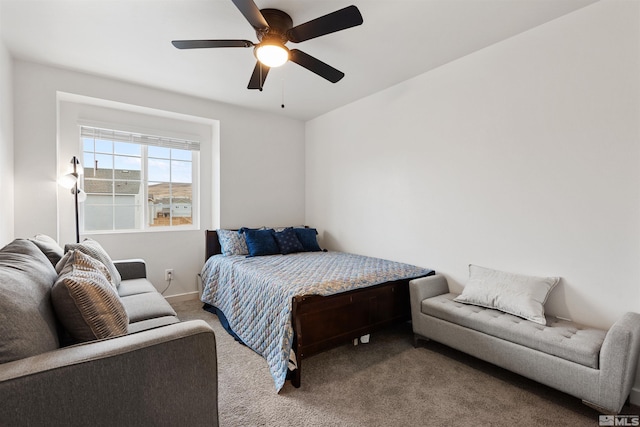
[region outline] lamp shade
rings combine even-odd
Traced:
[[[80,203],[84,202],[87,198],[87,194],[84,190],[80,189],[77,189],[78,201]]]
[[[271,68],[281,66],[289,60],[289,50],[284,45],[273,43],[267,43],[263,42],[255,48],[255,56],[261,63]]]
[[[69,173],[59,177],[58,182],[59,185],[67,189],[72,189],[76,183],[77,182],[77,178],[73,173]]]

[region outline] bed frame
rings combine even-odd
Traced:
[[[297,360],[297,369],[289,372],[288,378],[294,387],[300,387],[301,379],[302,361],[308,357],[352,341],[360,337],[395,323],[407,321],[411,319],[409,289],[408,283],[411,279],[399,280],[328,296],[308,295],[294,296],[292,302],[292,323],[294,331],[293,347]],[[215,230],[206,230],[206,259],[222,252]]]

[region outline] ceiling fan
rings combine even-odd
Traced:
[[[248,89],[262,89],[270,68],[281,66],[289,60],[307,69],[333,83],[337,82],[344,77],[344,73],[321,61],[297,49],[289,49],[284,45],[288,42],[298,43],[328,34],[363,24],[363,19],[357,7],[352,5],[293,27],[292,18],[286,13],[277,9],[259,9],[253,0],[231,0],[255,30],[259,43],[254,43],[248,40],[175,40],[171,43],[179,49],[238,47],[243,48],[253,47],[257,62],[248,85]]]

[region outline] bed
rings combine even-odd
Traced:
[[[371,257],[332,251],[306,252],[267,256],[223,255],[217,232],[213,230],[206,230],[206,260],[201,273],[203,284],[202,301],[207,309],[217,312],[223,323],[228,322],[229,332],[266,359],[277,390],[281,389],[288,378],[296,389],[301,383],[302,362],[305,358],[351,341],[392,324],[410,320],[410,311],[408,283],[411,279],[435,274],[433,270]]]

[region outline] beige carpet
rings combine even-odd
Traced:
[[[414,348],[410,324],[401,325],[372,335],[370,344],[346,345],[304,360],[302,386],[297,390],[288,382],[277,394],[265,361],[250,349],[234,341],[221,327],[216,316],[201,309],[202,304],[195,300],[173,304],[181,320],[204,319],[215,329],[217,341],[219,381],[219,420],[222,427],[242,426],[597,426],[599,413],[581,404],[579,400],[431,341]],[[637,407],[625,408],[625,413],[637,413]]]

